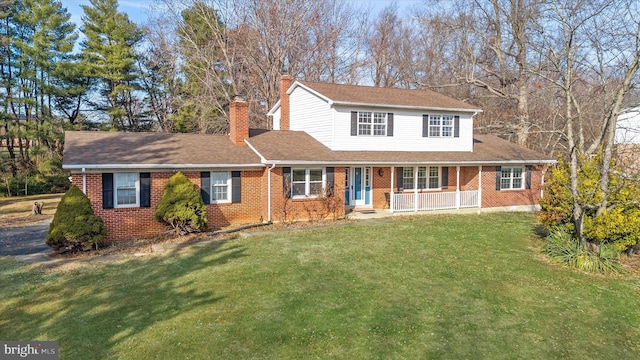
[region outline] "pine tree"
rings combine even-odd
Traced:
[[[136,67],[137,56],[135,50],[143,38],[143,34],[136,24],[131,21],[126,14],[119,12],[117,0],[91,0],[91,6],[83,5],[84,14],[82,30],[87,39],[81,43],[83,60],[87,66],[89,76],[97,81],[96,86],[102,98],[102,102],[92,103],[97,110],[106,110],[111,122],[111,126],[120,130],[128,130],[139,131],[144,130],[146,125],[142,109],[142,100],[135,92],[140,89],[140,74]]]

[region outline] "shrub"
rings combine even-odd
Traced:
[[[597,170],[602,164],[602,156],[595,156],[590,158],[581,157],[578,178],[579,184],[578,189],[579,197],[578,202],[584,204],[585,212],[583,216],[583,235],[585,240],[595,245],[602,244],[610,245],[618,251],[628,250],[640,242],[640,207],[635,205],[640,197],[640,190],[637,183],[623,179],[619,168],[612,164],[613,170],[609,179],[609,187],[616,190],[608,196],[608,209],[600,214],[596,214],[595,210],[604,196],[599,186],[599,174]],[[550,178],[545,185],[543,197],[540,201],[541,210],[538,215],[538,219],[547,229],[551,231],[560,227],[571,233],[576,233],[572,218],[573,208],[573,198],[569,189],[569,167],[566,161],[560,157],[558,163],[551,171]]]
[[[57,207],[53,220],[50,226],[46,241],[47,245],[58,251],[62,250],[73,251],[85,251],[90,250],[92,246],[96,247],[104,238],[107,232],[106,228],[101,218],[95,215],[90,202],[86,195],[76,186],[72,185],[70,189],[65,193]]]
[[[180,171],[170,178],[163,190],[162,198],[155,211],[155,220],[163,223],[171,227],[174,232],[181,235],[205,230],[207,224],[206,211],[206,207],[196,186],[185,176]]]
[[[597,251],[592,251],[588,247],[581,245],[578,239],[572,235],[572,230],[568,227],[564,227],[560,226],[551,230],[550,235],[546,237],[543,252],[553,261],[565,266],[588,272],[607,273],[622,273],[623,269],[619,262],[619,251],[611,244],[603,244],[597,247]]]

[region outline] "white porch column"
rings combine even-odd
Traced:
[[[413,200],[414,204],[414,212],[417,212],[418,210],[418,185],[417,187],[418,181],[418,166],[415,166],[413,167],[414,171],[414,182],[413,180],[414,186],[414,196]]]
[[[460,209],[460,194],[461,196],[460,189],[460,167],[458,164],[456,167],[456,209]]]
[[[482,206],[482,165],[478,166],[479,171],[478,178],[479,178],[478,183],[478,208],[481,208]]]
[[[391,179],[390,198],[390,212],[393,213],[394,213],[394,185],[395,167],[393,166],[391,166]]]

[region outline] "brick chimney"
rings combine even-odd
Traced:
[[[236,95],[229,108],[229,114],[230,140],[236,145],[246,145],[243,141],[249,137],[249,106],[243,96]]]
[[[280,103],[281,107],[280,116],[280,130],[290,130],[290,110],[289,95],[286,93],[289,88],[291,84],[291,79],[289,75],[283,74],[280,80]]]

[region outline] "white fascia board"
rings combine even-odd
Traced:
[[[310,161],[298,160],[294,161],[280,160],[266,160],[266,163],[278,165],[342,165],[346,166],[355,165],[372,165],[387,166],[410,165],[463,165],[468,166],[491,165],[518,165],[533,164],[537,165],[548,164],[556,164],[557,160],[514,160],[502,161],[498,160],[484,161],[432,161],[428,162],[422,161],[400,162],[361,161]]]
[[[146,170],[162,170],[201,169],[222,168],[226,169],[230,168],[253,169],[259,169],[264,168],[264,164],[260,163],[258,164],[106,164],[93,164],[71,165],[63,165],[62,168],[68,170],[74,171],[75,170],[80,171],[84,168],[87,172],[101,170],[131,170],[135,169]]]
[[[292,85],[286,93],[290,95],[296,87],[300,87],[308,91],[318,97],[324,100],[331,105],[332,103],[333,105],[334,101],[326,96],[303,84],[298,82],[299,81],[295,81],[293,85]]]
[[[282,100],[278,100],[275,104],[267,114],[267,116],[273,116],[277,110],[279,107],[280,109],[281,101]]]
[[[455,108],[433,107],[429,107],[411,106],[401,105],[379,104],[365,103],[345,102],[336,101],[332,102],[334,105],[349,106],[366,107],[389,108],[407,109],[416,110],[438,111],[461,112],[468,113],[472,113],[476,114],[484,111],[481,109],[469,109]]]
[[[245,139],[244,141],[247,145],[254,153],[260,157],[262,165],[263,164],[267,164],[267,161],[263,155],[249,143],[248,139]]]

